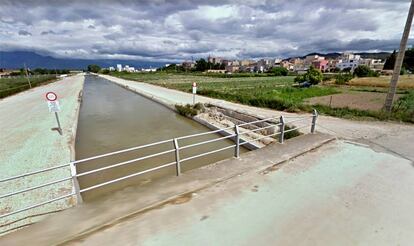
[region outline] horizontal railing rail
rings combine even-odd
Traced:
[[[305,127],[311,127],[310,132],[314,134],[318,114],[315,109],[311,116],[288,117],[292,121],[285,121],[284,115],[278,118],[274,117],[236,124],[231,127],[184,136],[129,148],[70,162],[63,164],[37,170],[6,178],[0,179],[0,183],[10,182],[14,180],[19,180],[46,172],[51,172],[58,169],[70,167],[71,172],[70,176],[47,182],[4,194],[0,196],[0,204],[5,204],[1,200],[63,182],[72,181],[73,190],[69,193],[55,198],[2,214],[0,214],[0,219],[67,198],[75,196],[81,201],[81,194],[85,192],[151,172],[165,168],[175,166],[177,176],[181,174],[181,163],[194,159],[213,154],[222,151],[234,148],[234,156],[239,158],[240,146],[257,142],[263,139],[268,139],[279,135],[278,142],[283,144],[285,134],[289,132],[301,129]],[[124,176],[103,182],[81,189],[80,190],[77,178],[88,176],[92,174],[127,165],[156,157],[174,153],[175,159],[174,161],[163,164]],[[172,148],[132,159],[108,165],[79,173],[76,172],[76,166],[87,162],[125,153],[165,144],[171,144]],[[236,144],[189,156],[182,159],[180,157],[180,151],[198,146],[232,139]],[[222,133],[223,137],[216,138],[180,146],[179,141],[217,133]],[[311,123],[298,126],[285,130],[286,125],[311,119]],[[239,130],[244,126],[249,125],[255,125],[255,130],[247,129]],[[275,132],[268,134],[262,132],[270,128],[274,128]],[[261,127],[257,124],[265,122],[269,125]],[[256,133],[261,131],[261,134]]]

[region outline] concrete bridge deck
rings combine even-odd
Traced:
[[[0,245],[188,245],[374,245],[410,245],[414,240],[414,215],[411,210],[414,205],[414,170],[412,161],[382,152],[377,152],[366,146],[332,138],[328,135],[310,134],[291,139],[284,144],[273,144],[259,150],[243,154],[240,159],[230,159],[157,182],[121,191],[94,204],[87,204],[64,211],[34,225],[0,238]]]
[[[81,205],[50,216],[34,225],[6,235],[0,238],[0,245],[25,245],[29,244],[36,245],[53,245],[78,238],[100,230],[104,228],[149,210],[185,200],[188,195],[247,172],[258,172],[318,147],[332,140],[332,136],[321,134],[310,134],[286,141],[284,145],[274,144],[262,149],[243,154],[240,159],[231,159],[222,161],[218,163],[189,171],[178,177],[172,176],[162,180],[135,187],[130,187],[95,202]]]

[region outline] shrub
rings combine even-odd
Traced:
[[[368,66],[364,65],[359,65],[354,71],[354,75],[358,76],[359,77],[379,77],[379,73],[370,69]]]
[[[272,68],[271,72],[276,76],[287,76],[289,71],[285,68],[283,67],[276,67]]]
[[[311,66],[306,73],[307,74],[297,76],[295,79],[295,82],[301,83],[307,81],[314,85],[317,84],[323,80],[323,75],[321,71],[317,69],[316,69],[312,66]]]
[[[354,76],[350,73],[340,73],[335,76],[335,84],[342,85],[343,85],[349,82],[353,77]]]
[[[188,117],[192,117],[198,114],[199,110],[201,110],[203,106],[201,103],[198,103],[194,105],[187,104],[185,105],[178,105],[180,104],[175,105],[175,107],[179,114]]]
[[[88,64],[87,71],[95,73],[98,73],[101,69],[102,68],[98,65],[94,64],[90,64],[89,66]]]

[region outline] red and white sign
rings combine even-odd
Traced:
[[[53,92],[47,92],[46,95],[46,99],[49,101],[56,101],[57,99],[57,95]]]
[[[192,93],[195,94],[196,94],[197,88],[197,83],[195,82],[193,82],[192,87]]]
[[[46,97],[48,104],[49,112],[59,112],[60,110],[60,106],[58,101],[57,100],[57,95],[53,92],[48,92],[47,94],[46,92]]]

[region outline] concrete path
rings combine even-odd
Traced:
[[[414,161],[414,144],[411,143],[414,138],[414,125],[410,124],[404,124],[376,121],[354,121],[326,116],[320,116],[318,119],[318,124],[317,131],[325,133],[332,134],[338,137],[355,141],[363,142],[381,150],[386,150],[391,153],[402,156],[407,159]],[[125,86],[140,93],[158,100],[163,103],[171,105],[192,103],[192,94],[165,88],[151,84],[132,81],[122,79],[106,75],[101,76],[118,84]],[[200,96],[196,96],[196,102],[208,103],[258,116],[262,118],[279,117],[283,112],[283,115],[293,117],[303,116],[307,114],[297,114],[278,111],[269,109],[253,107],[211,98]],[[299,126],[302,123],[298,122]]]
[[[70,244],[95,233],[99,233],[109,227],[115,226],[119,223],[151,210],[163,208],[166,204],[173,204],[186,201],[191,194],[239,176],[260,172],[272,166],[319,147],[333,140],[332,136],[321,134],[310,134],[287,140],[283,145],[273,144],[259,150],[243,153],[239,159],[232,158],[183,173],[180,177],[172,176],[137,186],[129,187],[91,203],[85,203],[50,216],[35,224],[4,236],[0,238],[0,245],[59,245],[65,242]]]
[[[414,170],[410,161],[387,154],[375,152],[371,149],[338,141],[322,147],[316,151],[305,154],[281,166],[261,173],[253,172],[232,179],[196,193],[156,210],[135,217],[74,242],[69,245],[261,245],[393,245],[410,246],[414,241],[414,214],[411,210],[414,206]]]
[[[412,210],[414,203],[414,171],[411,161],[385,153],[379,153],[368,148],[338,140],[328,143],[319,148],[285,162],[265,169],[254,169],[217,183],[212,186],[185,194],[139,212],[130,214],[122,219],[104,225],[98,230],[86,230],[82,236],[67,241],[62,245],[310,245],[411,245],[414,240],[414,214]],[[54,218],[0,239],[1,245],[54,245],[64,238],[61,234],[56,234],[57,228],[62,226],[66,232],[85,226],[79,217],[68,211],[59,214],[60,220]],[[281,147],[276,145],[248,153],[244,160],[254,160],[263,161],[264,156],[270,161],[276,159],[270,154]],[[208,171],[214,175],[226,164],[228,170],[232,164],[225,161],[217,165],[195,170],[195,173]],[[91,216],[97,212],[85,211],[93,222],[101,218]],[[119,205],[112,204],[112,209],[107,211],[117,210]],[[179,177],[175,179],[178,188],[181,182]],[[141,192],[144,201],[148,194]],[[134,196],[128,196],[130,201],[134,201]],[[193,173],[189,172],[190,177],[194,178]],[[302,139],[303,144],[309,140]]]
[[[17,175],[69,162],[74,154],[73,149],[79,106],[78,96],[83,87],[84,75],[75,75],[44,86],[37,87],[27,91],[0,100],[0,169],[0,179]],[[71,181],[40,189],[36,196],[29,192],[0,201],[0,214],[4,214],[57,196],[71,191]],[[23,181],[0,183],[0,194],[4,194],[57,179],[67,177],[70,173],[70,169],[61,169],[36,176],[28,177]],[[0,220],[0,233],[5,230],[35,221],[36,217],[31,218],[21,221],[10,226],[2,226],[11,220],[20,219],[35,214],[58,210],[71,205],[74,201],[66,200],[16,215],[6,220]],[[57,131],[50,130],[57,126],[54,114],[48,111],[45,94],[50,91],[56,92],[61,106],[60,119],[63,131],[63,136],[59,135]]]

